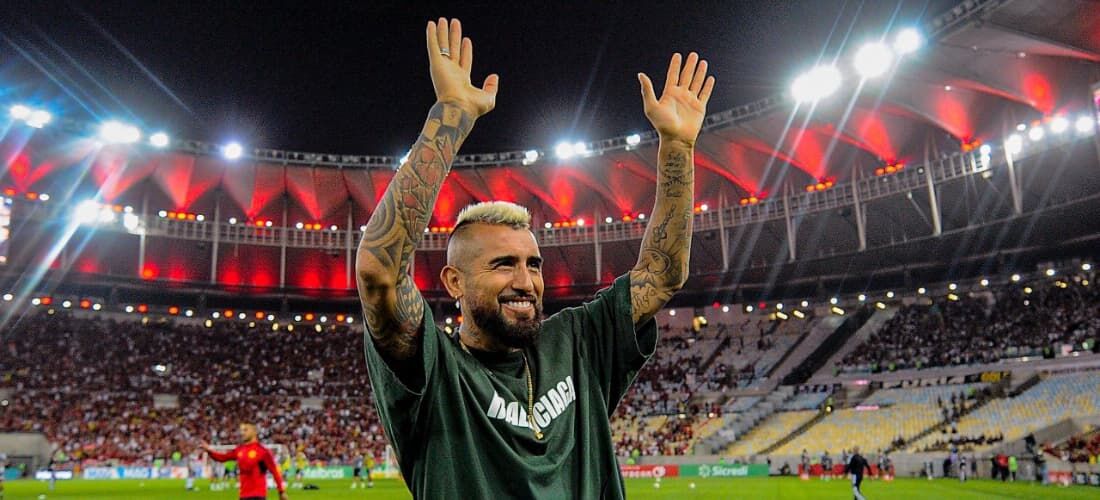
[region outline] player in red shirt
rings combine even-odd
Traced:
[[[286,486],[271,452],[259,443],[257,429],[254,423],[240,423],[240,432],[243,443],[227,453],[218,452],[212,449],[208,443],[204,441],[201,446],[213,460],[224,462],[230,460],[236,460],[238,464],[241,500],[267,499],[266,482],[266,473],[271,472],[278,490],[280,500],[287,500]]]

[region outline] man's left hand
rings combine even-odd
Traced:
[[[665,85],[661,97],[657,98],[650,78],[642,72],[638,74],[642,92],[645,114],[659,134],[661,139],[681,142],[686,145],[693,146],[700,132],[707,105],[713,91],[715,78],[706,76],[708,64],[705,60],[700,61],[698,54],[692,51],[682,65],[681,57],[679,53],[673,55],[668,68]]]

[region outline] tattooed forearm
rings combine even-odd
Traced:
[[[435,103],[407,162],[400,166],[367,224],[357,252],[357,279],[366,321],[379,349],[386,354],[399,359],[411,357],[416,351],[423,313],[423,301],[408,272],[413,253],[422,239],[437,197],[458,150],[474,124],[475,115],[458,106],[447,103]]]
[[[691,242],[694,174],[693,153],[692,148],[662,143],[659,149],[659,165],[657,194],[650,225],[644,234],[638,262],[630,272],[632,305],[635,324],[641,323],[653,317],[683,285],[687,278]]]

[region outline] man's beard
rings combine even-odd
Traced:
[[[507,347],[523,349],[534,346],[538,339],[540,333],[542,320],[542,310],[541,303],[532,298],[531,300],[534,310],[533,317],[522,320],[510,320],[505,317],[501,305],[502,299],[495,307],[487,302],[476,301],[472,304],[471,313],[475,325],[493,339]]]

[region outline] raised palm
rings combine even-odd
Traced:
[[[485,80],[481,89],[471,84],[471,73],[473,57],[472,41],[462,36],[461,23],[456,19],[440,18],[437,23],[429,21],[426,30],[427,47],[432,81],[438,101],[455,103],[465,107],[476,116],[484,115],[495,107],[499,78],[497,74],[491,74]]]
[[[642,90],[644,108],[646,116],[663,139],[682,141],[693,145],[700,132],[708,101],[712,93],[715,81],[714,76],[706,77],[707,64],[705,60],[700,61],[698,55],[692,51],[684,62],[679,53],[673,55],[669,66],[663,91],[659,99],[657,98],[650,78],[642,72],[638,76]]]

